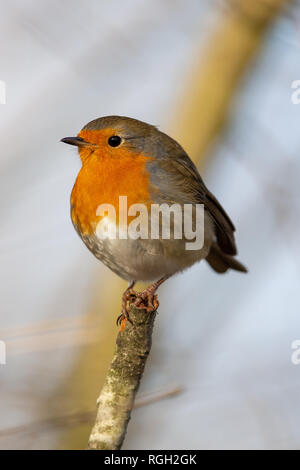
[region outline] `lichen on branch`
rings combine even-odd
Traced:
[[[98,409],[95,423],[90,436],[87,449],[104,450],[115,450],[120,449],[124,440],[134,401],[151,347],[152,335],[153,328],[156,312],[149,313],[144,310],[137,309],[133,304],[130,308],[130,318],[132,323],[127,322],[124,331],[120,331],[117,337],[115,352],[102,389],[97,401]]]

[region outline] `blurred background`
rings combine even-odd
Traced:
[[[300,365],[292,364],[292,342],[300,338],[299,262],[300,196],[300,108],[292,83],[300,78],[300,2],[283,0],[114,0],[110,2],[95,0],[9,0],[1,0],[0,35],[0,79],[6,86],[6,99],[0,105],[0,191],[1,223],[0,227],[1,301],[0,339],[6,343],[6,365],[0,365],[0,449],[84,449],[96,413],[96,400],[112,355],[117,331],[115,320],[120,310],[120,296],[126,285],[91,255],[76,235],[69,218],[69,196],[80,165],[76,150],[59,143],[60,138],[77,133],[84,124],[97,117],[113,114],[131,116],[153,124],[177,139],[192,156],[208,186],[229,213],[236,226],[240,260],[250,268],[247,276],[234,272],[218,276],[203,262],[168,281],[160,290],[160,307],[155,326],[152,349],[123,449],[279,449],[300,448]]]

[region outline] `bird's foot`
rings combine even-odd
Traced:
[[[133,290],[134,282],[132,282],[123,294],[122,299],[122,304],[121,313],[118,317],[116,322],[118,326],[120,325],[121,327],[121,331],[124,331],[127,322],[128,320],[131,324],[132,323],[129,316],[130,306],[135,300],[137,296],[137,293]]]
[[[142,292],[137,294],[134,304],[136,308],[145,310],[149,313],[153,312],[154,311],[159,307],[159,303],[157,297],[155,293],[160,285],[167,279],[167,275],[152,284]]]
[[[128,322],[132,323],[129,315],[130,311],[130,306],[133,305],[140,310],[146,310],[148,314],[153,312],[158,309],[159,303],[157,297],[151,290],[147,289],[144,291],[139,293],[132,290],[124,293],[122,299],[122,309],[120,314],[117,319],[117,325],[120,325],[122,333],[125,329],[127,321]]]
[[[142,292],[137,292],[133,290],[134,282],[131,283],[124,293],[122,297],[122,306],[121,313],[117,319],[117,325],[121,325],[121,331],[124,331],[127,322],[133,323],[132,322],[129,315],[130,311],[130,307],[132,304],[138,309],[147,311],[147,313],[151,313],[157,310],[159,306],[159,302],[155,293],[158,287],[164,282],[165,278],[164,278],[156,282],[151,285]]]
[[[138,309],[142,310],[146,310],[149,314],[156,310],[159,306],[159,302],[155,293],[155,290],[154,290],[151,285],[150,287],[146,289],[142,292],[137,294],[136,298],[134,302],[134,306]]]

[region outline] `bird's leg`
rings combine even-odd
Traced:
[[[139,309],[146,309],[146,311],[150,313],[158,309],[159,303],[157,297],[155,293],[159,286],[166,280],[167,280],[168,276],[165,276],[151,285],[142,292],[136,295],[136,299],[134,303],[135,307]]]
[[[121,328],[122,332],[125,327],[126,323],[126,321],[130,321],[129,314],[129,310],[128,305],[130,301],[131,304],[136,297],[136,293],[133,289],[134,286],[136,281],[132,280],[134,281],[130,281],[128,286],[122,296],[122,302],[121,313],[118,317],[116,323],[117,321],[117,325],[121,325]]]
[[[125,291],[122,297],[122,309],[120,314],[117,319],[117,325],[121,325],[121,331],[124,331],[127,321],[131,322],[129,315],[130,308],[130,304],[134,303],[133,304],[136,308],[141,310],[145,310],[149,313],[155,311],[159,307],[159,303],[157,297],[155,293],[158,288],[164,281],[168,279],[168,276],[166,276],[152,284],[143,291],[139,293],[133,290],[134,284],[135,286],[135,281],[130,282],[128,287]]]

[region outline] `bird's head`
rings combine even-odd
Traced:
[[[153,126],[148,124],[131,118],[119,116],[108,116],[93,120],[83,127],[76,137],[65,137],[60,141],[78,147],[79,153],[83,163],[93,154],[102,157],[120,158],[130,155],[140,155],[142,152],[146,156],[154,157],[156,152],[155,148],[160,132]]]

